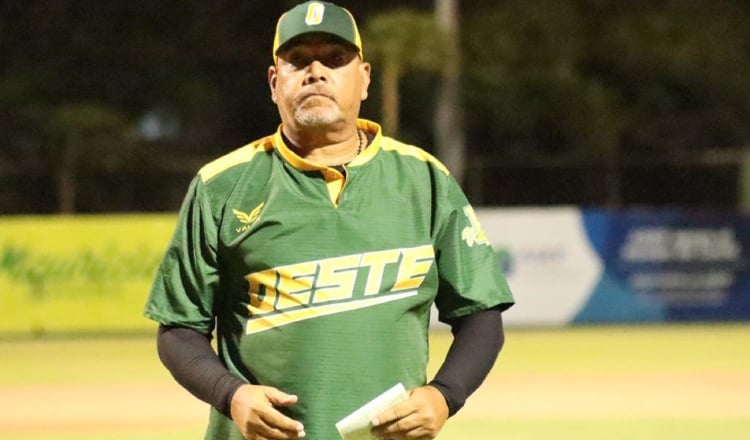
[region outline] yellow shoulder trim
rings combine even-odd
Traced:
[[[211,178],[232,167],[239,164],[249,162],[256,153],[260,151],[268,151],[274,148],[270,136],[256,141],[243,147],[237,149],[203,166],[198,172],[203,182],[210,180]]]
[[[418,147],[400,142],[388,137],[383,137],[381,144],[381,149],[388,151],[395,151],[401,155],[414,157],[422,161],[431,163],[448,176],[450,173],[446,166],[435,157],[429,153]]]

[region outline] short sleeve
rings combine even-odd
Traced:
[[[444,188],[445,193],[438,198],[438,227],[435,242],[439,282],[439,287],[435,302],[439,313],[438,318],[444,322],[482,310],[494,307],[504,310],[513,305],[514,300],[496,255],[487,236],[466,197],[454,179],[450,178]]]
[[[146,317],[162,324],[184,326],[206,334],[210,333],[214,326],[214,304],[219,282],[217,258],[217,226],[211,211],[211,206],[200,178],[196,177],[191,183],[189,190],[181,207],[176,227],[166,252],[161,262],[149,295],[144,311]]]

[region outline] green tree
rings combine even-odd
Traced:
[[[659,3],[641,1],[606,7],[601,2],[581,1],[582,5],[594,6],[585,9],[589,34],[586,60],[582,67],[589,78],[606,84],[618,97],[618,104],[623,108],[622,147],[626,152],[673,155],[714,148],[735,147],[750,141],[750,128],[745,121],[750,120],[750,15],[741,2],[720,0],[682,2],[673,0]],[[607,19],[604,23],[600,17],[607,12]]]
[[[380,14],[371,18],[367,23],[363,31],[363,39],[367,42],[365,56],[375,62],[375,68],[381,68],[382,120],[384,132],[397,137],[400,123],[400,105],[399,82],[403,74],[411,69],[435,72],[440,68],[446,55],[444,38],[432,14],[404,9],[399,9]]]
[[[467,121],[468,143],[474,151],[493,155],[506,166],[553,163],[556,167],[575,166],[603,167],[606,171],[603,201],[612,206],[642,202],[629,198],[622,176],[625,167],[639,167],[649,163],[690,162],[711,149],[732,148],[750,143],[750,130],[744,121],[750,120],[750,56],[749,9],[741,2],[729,0],[710,1],[620,2],[612,0],[571,0],[556,2],[529,2],[509,0],[498,3],[479,0],[465,17],[473,25],[465,27],[463,53],[467,101]]]
[[[71,214],[76,211],[77,185],[78,176],[81,171],[95,169],[113,173],[124,167],[128,160],[135,144],[127,139],[127,133],[130,127],[126,118],[114,108],[99,104],[82,103],[59,106],[53,113],[51,118],[45,128],[49,137],[51,154],[58,194],[58,213]]]

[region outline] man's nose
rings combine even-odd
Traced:
[[[323,82],[327,81],[326,70],[325,66],[318,60],[313,60],[309,65],[307,69],[307,74],[305,79],[308,84],[324,81]]]

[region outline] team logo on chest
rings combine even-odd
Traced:
[[[246,330],[247,335],[276,327],[313,318],[370,307],[415,296],[434,263],[435,257],[432,246],[424,245],[416,247],[386,250],[350,255],[295,264],[270,269],[248,275],[250,302],[248,307],[250,315]]]
[[[250,213],[243,212],[236,209],[232,209],[233,214],[237,217],[241,224],[242,225],[234,229],[239,233],[244,232],[250,229],[251,224],[255,222],[259,217],[263,207],[265,203],[261,203],[253,209]]]

